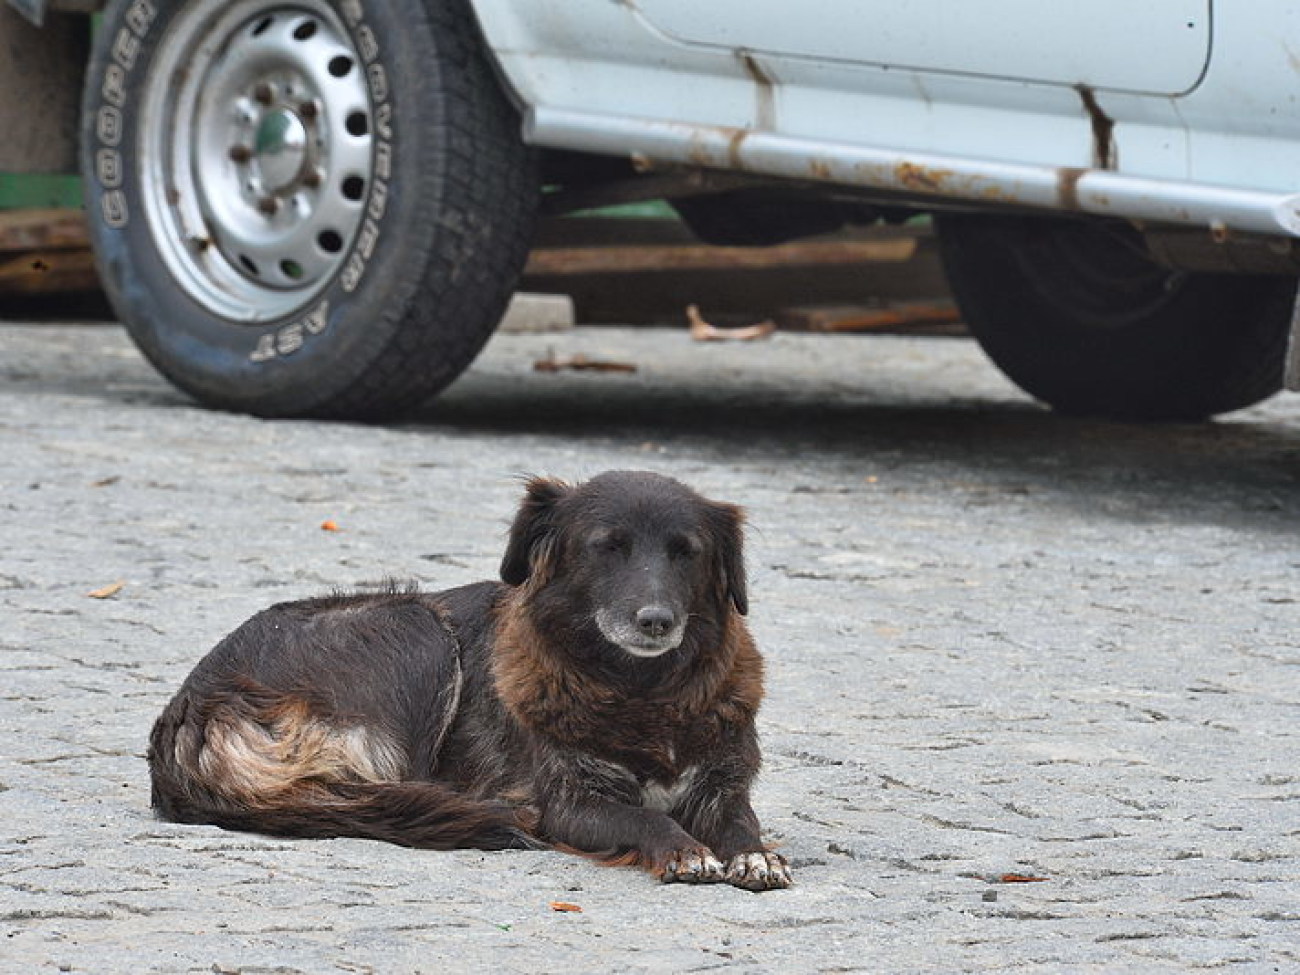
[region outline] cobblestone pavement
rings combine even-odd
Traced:
[[[198,410],[153,374],[116,328],[0,326],[0,970],[7,972],[602,972],[774,971],[1279,972],[1300,968],[1300,397],[1284,396],[1211,425],[1145,428],[1055,419],[1011,389],[965,340],[778,335],[767,344],[692,345],[682,333],[595,329],[547,337],[499,336],[463,381],[413,421],[393,428],[265,421]],[[362,841],[284,841],[153,820],[142,753],[150,723],[193,663],[223,634],[265,604],[397,575],[439,588],[493,575],[523,472],[580,478],[610,467],[656,468],[750,510],[751,624],[770,662],[758,814],[795,866],[793,889],[756,895],[725,887],[658,886],[645,876],[550,853],[420,853]],[[532,363],[549,351],[637,363],[636,374],[534,373]]]

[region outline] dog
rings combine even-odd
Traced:
[[[790,886],[789,864],[763,844],[749,793],[761,761],[754,720],[763,696],[763,663],[744,621],[748,608],[741,508],[704,498],[672,478],[644,472],[607,472],[575,486],[550,478],[531,478],[511,527],[498,582],[486,581],[431,594],[401,588],[280,603],[252,617],[219,643],[195,668],[153,726],[149,751],[153,807],[164,819],[294,837],[364,837],[417,848],[555,848],[645,870],[664,882],[725,883],[756,891]]]

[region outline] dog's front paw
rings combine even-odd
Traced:
[[[655,872],[663,882],[704,883],[716,883],[724,880],[725,869],[723,863],[714,856],[707,848],[699,847],[670,851],[663,860],[661,868]]]
[[[727,883],[752,891],[786,888],[792,885],[792,879],[788,863],[780,854],[760,851],[736,854],[727,864],[724,878]]]

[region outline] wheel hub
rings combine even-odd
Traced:
[[[286,107],[278,107],[263,117],[256,130],[252,157],[256,165],[255,179],[270,193],[291,193],[301,186],[308,157],[309,134],[307,125],[294,111]]]
[[[177,18],[155,69],[176,83],[153,85],[156,92],[142,112],[144,154],[158,169],[146,183],[151,228],[166,263],[189,293],[210,310],[235,321],[259,322],[283,317],[305,308],[339,273],[359,232],[373,172],[373,143],[369,94],[360,59],[331,6],[321,0],[304,0],[290,6],[266,0],[238,0],[228,4],[193,4]]]

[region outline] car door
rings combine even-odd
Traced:
[[[1211,35],[1211,0],[1164,0],[1139,4],[1129,0],[1091,0],[1070,4],[1028,0],[826,0],[757,4],[750,0],[639,0],[636,6],[649,25],[677,40],[693,44],[787,56],[915,70],[1043,82],[1164,95],[1184,94],[1198,84],[1209,58]]]

